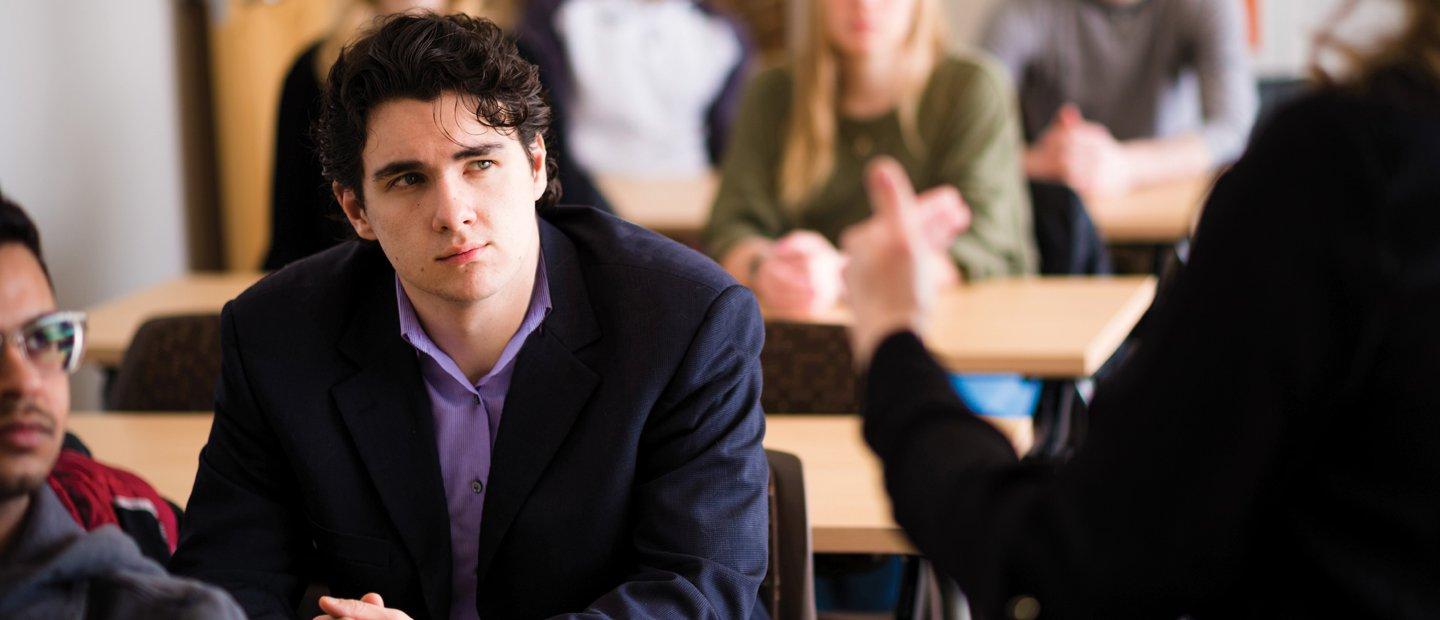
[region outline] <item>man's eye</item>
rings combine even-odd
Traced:
[[[406,187],[418,184],[423,181],[423,176],[417,173],[406,173],[396,178],[391,185],[393,187]]]
[[[492,160],[474,160],[469,163],[470,169],[487,170],[493,167],[496,163]]]

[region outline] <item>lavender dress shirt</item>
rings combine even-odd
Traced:
[[[397,277],[396,292],[401,335],[416,351],[433,415],[437,449],[449,515],[452,552],[452,593],[450,618],[455,619],[477,619],[476,574],[479,537],[485,493],[489,483],[491,452],[513,373],[516,356],[526,340],[541,324],[551,309],[551,300],[544,260],[541,255],[529,305],[520,326],[506,345],[489,373],[472,385],[450,356],[441,350],[427,335]]]

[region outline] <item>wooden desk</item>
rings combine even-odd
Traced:
[[[933,322],[924,337],[933,354],[951,371],[975,373],[1017,373],[1037,377],[1070,379],[1090,376],[1111,356],[1153,300],[1156,283],[1154,277],[1049,277],[989,280],[943,292],[936,305]],[[788,320],[842,325],[852,320],[847,310],[839,308],[820,315],[797,316],[765,310],[767,320]]]
[[[1090,214],[1101,236],[1110,243],[1170,244],[1189,236],[1198,213],[1213,183],[1213,175],[1204,176],[1143,188],[1118,196],[1088,196],[1084,198]],[[669,236],[696,240],[707,222],[718,183],[718,176],[711,174],[697,179],[641,179],[610,175],[597,177],[596,183],[618,215],[630,221]]]
[[[76,412],[69,417],[68,428],[88,446],[96,460],[126,469],[146,479],[164,496],[182,507],[186,505],[197,472],[199,452],[208,438],[212,417],[210,412],[188,413],[168,413]]]
[[[1189,236],[1204,200],[1213,184],[1213,176],[1205,175],[1191,179],[1143,188],[1118,196],[1088,196],[1084,198],[1089,213],[1101,236],[1109,243],[1171,244]]]
[[[595,180],[601,192],[620,217],[654,231],[685,241],[697,240],[708,220],[713,199],[718,186],[718,177],[713,173],[691,179],[653,179],[631,178],[615,175],[597,176]]]
[[[246,273],[201,273],[187,275],[88,309],[88,339],[85,356],[87,362],[106,367],[118,367],[134,334],[145,320],[159,316],[190,313],[218,313],[223,305],[259,279],[262,274],[250,272]]]
[[[826,553],[914,553],[914,549],[892,518],[878,462],[862,441],[859,416],[768,415],[765,446],[798,455],[804,467],[807,496],[815,551]],[[209,413],[76,413],[69,418],[69,428],[89,446],[97,460],[127,469],[148,480],[164,496],[185,507],[198,466],[198,455],[208,436],[213,416]]]
[[[812,544],[816,553],[857,553],[916,554],[914,547],[893,519],[878,461],[862,440],[859,415],[768,415],[765,447],[792,453],[801,460],[805,480],[807,508],[812,530]]]
[[[1011,372],[1040,377],[1069,378],[1091,376],[1114,351],[1151,302],[1156,282],[1148,277],[1084,278],[1044,278],[990,280],[943,293],[934,312],[937,319],[925,338],[948,369],[958,372]],[[118,366],[138,326],[150,317],[189,312],[216,312],[261,276],[254,273],[232,274],[192,274],[89,309],[89,340],[86,361],[108,367]],[[767,312],[767,318],[842,324],[849,321],[848,312],[839,309],[822,315],[797,317]]]
[[[1143,188],[1119,196],[1085,196],[1085,202],[1099,232],[1106,241],[1116,243],[1170,244],[1189,236],[1198,213],[1213,183],[1213,175],[1204,176]],[[611,175],[596,178],[597,186],[621,217],[662,234],[687,239],[696,239],[707,222],[719,177],[712,175],[686,180],[629,178]]]

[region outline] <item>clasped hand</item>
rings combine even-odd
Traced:
[[[832,308],[846,293],[842,272],[849,258],[821,235],[813,231],[799,230],[779,238],[764,254],[756,270],[752,283],[758,297],[771,310],[803,315],[816,313]],[[942,185],[913,197],[928,258],[935,263],[933,271],[938,285],[958,281],[959,274],[949,257],[948,251],[956,236],[968,227],[971,213],[954,186]]]
[[[1058,113],[1055,120],[1028,151],[1026,155],[1027,174],[1035,178],[1063,183],[1083,194],[1092,195],[1111,195],[1123,193],[1132,187],[1131,168],[1125,146],[1118,142],[1104,126],[1084,119],[1076,106],[1067,103]]]
[[[352,599],[344,599],[327,596],[320,597],[318,603],[325,615],[316,616],[314,620],[410,620],[410,616],[402,611],[386,608],[382,597],[376,593],[368,593],[358,600]]]

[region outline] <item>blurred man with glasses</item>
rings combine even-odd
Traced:
[[[85,333],[84,314],[58,310],[34,225],[20,208],[0,195],[0,618],[137,617],[244,618],[239,609],[227,594],[193,581],[168,576],[160,565],[144,557],[131,539],[113,525],[85,532],[47,481],[61,453],[69,407],[69,373],[75,370],[82,355]]]

